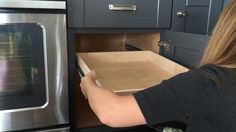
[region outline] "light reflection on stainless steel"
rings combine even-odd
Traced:
[[[66,33],[66,19],[65,14],[19,14],[15,13],[13,14],[5,13],[0,13],[0,23],[38,23],[42,24],[45,28],[46,32],[46,47],[45,47],[47,54],[46,58],[47,60],[48,77],[49,96],[49,100],[48,104],[44,106],[46,108],[41,108],[33,110],[27,109],[24,111],[0,111],[0,131],[10,131],[35,128],[45,127],[68,123],[68,95],[67,64],[67,56]],[[12,55],[12,60],[23,59],[26,54],[22,53],[22,57],[17,57],[17,54],[12,52],[11,56],[4,53],[4,56],[0,54],[0,73],[2,76],[7,75],[14,75],[8,73],[14,71],[14,67],[22,68],[26,68],[28,67],[21,66],[15,61],[5,61],[10,59]],[[3,46],[6,41],[3,38],[0,43],[0,52],[8,49],[6,46]],[[15,50],[14,43],[12,43],[12,47],[7,50]],[[37,72],[37,69],[31,69],[31,73]],[[23,49],[24,51],[25,47],[23,46],[18,50]],[[3,82],[4,79],[0,79],[0,83]],[[15,75],[22,75],[20,72]],[[32,58],[29,55],[28,58]]]
[[[37,131],[38,132],[70,132],[70,128],[68,127],[64,128],[60,128],[47,130]]]

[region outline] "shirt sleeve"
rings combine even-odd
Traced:
[[[196,115],[201,118],[211,110],[213,94],[215,90],[214,87],[214,82],[200,74],[198,70],[191,70],[187,72],[180,74],[168,80],[163,81],[161,84],[152,87],[136,93],[135,92],[134,96],[144,116],[148,125],[153,126],[158,124],[172,121],[176,121],[180,120],[184,118],[190,118]]]

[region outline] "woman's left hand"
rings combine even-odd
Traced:
[[[144,117],[133,95],[121,96],[114,93],[106,88],[101,87],[97,85],[95,81],[96,79],[96,72],[92,71],[82,78],[80,84],[81,90],[84,95],[88,100],[89,104],[91,108],[98,117],[102,123],[112,127],[127,127],[146,124],[145,118]]]

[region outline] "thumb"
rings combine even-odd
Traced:
[[[96,73],[93,69],[90,74],[93,80],[95,81],[96,79]]]

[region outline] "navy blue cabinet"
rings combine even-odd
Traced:
[[[68,13],[69,27],[84,28],[170,28],[171,18],[172,0],[114,0],[68,0]]]
[[[218,19],[223,7],[230,0],[173,0],[172,23],[171,30],[169,31],[162,32],[161,36],[160,50],[162,55],[170,59],[187,67],[192,68],[198,66],[202,56],[204,52],[204,50],[208,43],[211,34]]]

